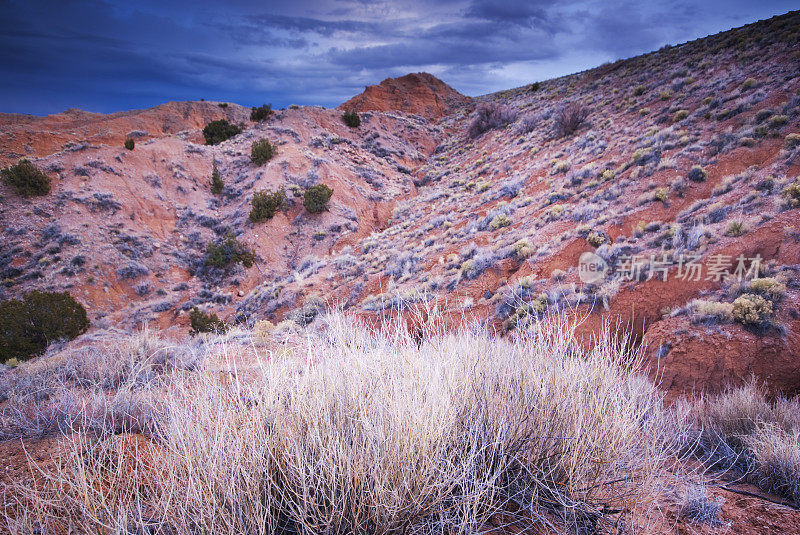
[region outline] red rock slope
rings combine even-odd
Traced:
[[[468,102],[469,98],[464,96],[448,85],[429,73],[413,73],[397,78],[387,78],[378,85],[367,86],[363,93],[354,97],[342,104],[339,108],[344,110],[367,111],[400,111],[406,113],[420,115],[429,119],[437,119],[452,112],[458,105]]]

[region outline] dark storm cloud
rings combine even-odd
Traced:
[[[251,105],[271,102],[279,107],[290,103],[336,105],[372,82],[426,68],[466,94],[478,94],[582,69],[608,61],[695,38],[787,11],[793,7],[790,1],[759,2],[728,0],[641,2],[602,2],[598,0],[513,0],[502,2],[483,0],[409,0],[387,1],[347,0],[274,0],[267,2],[246,0],[175,2],[151,0],[123,3],[106,0],[0,0],[0,111],[53,113],[73,106],[103,112],[154,105],[169,100],[208,98]]]
[[[467,17],[530,27],[537,25],[551,25],[551,17],[546,8],[551,8],[555,2],[547,1],[532,1],[518,0],[506,2],[499,2],[488,0],[477,0],[472,2],[465,12]]]

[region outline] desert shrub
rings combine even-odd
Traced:
[[[748,90],[756,86],[757,82],[754,78],[748,78],[742,83],[741,88],[743,90]]]
[[[309,213],[316,214],[327,210],[329,201],[333,194],[333,189],[324,184],[318,184],[308,188],[304,193],[304,198],[303,203],[305,208]]]
[[[134,150],[135,146],[135,142],[133,138],[129,137],[125,139],[124,144],[124,148],[130,151]]]
[[[229,106],[230,105],[226,102],[220,102],[219,104],[218,102],[218,107],[223,109],[227,109]]]
[[[490,227],[495,230],[505,227],[510,226],[512,223],[511,219],[505,214],[499,214],[492,219],[490,223]]]
[[[524,260],[532,256],[536,252],[536,247],[530,243],[527,239],[524,238],[519,240],[512,245],[512,249],[514,252],[515,257],[519,260]]]
[[[698,165],[693,165],[687,175],[688,179],[695,182],[704,182],[707,178],[707,173],[704,168]]]
[[[734,300],[732,313],[734,320],[745,325],[767,326],[770,322],[773,314],[773,303],[758,294],[747,293]]]
[[[250,120],[256,122],[261,122],[266,120],[270,118],[274,113],[271,104],[265,104],[258,107],[252,107],[251,109]]]
[[[687,118],[688,116],[688,111],[686,110],[679,110],[673,115],[672,120],[672,122],[678,122],[683,120]]]
[[[644,85],[640,85],[635,88],[634,93],[635,96],[640,96],[644,94],[646,90],[646,88]]]
[[[733,304],[727,303],[696,299],[689,303],[688,308],[690,318],[693,322],[698,323],[729,322],[733,320]]]
[[[789,133],[785,138],[785,146],[788,150],[792,150],[800,145],[800,133]]]
[[[356,128],[360,126],[361,122],[360,116],[356,111],[352,110],[348,110],[343,113],[342,118],[344,124],[351,128]]]
[[[586,123],[589,115],[589,108],[577,103],[573,103],[559,109],[555,115],[555,133],[556,137],[560,138],[572,135],[581,127]]]
[[[659,516],[658,504],[667,491],[673,449],[684,426],[664,405],[659,391],[630,365],[637,360],[607,334],[590,350],[582,350],[569,324],[521,332],[511,340],[468,328],[444,334],[429,320],[412,329],[396,320],[377,332],[360,326],[352,317],[327,317],[325,334],[306,333],[307,341],[279,348],[280,358],[263,359],[243,373],[231,367],[175,376],[160,391],[158,440],[125,452],[125,462],[110,462],[101,445],[90,450],[79,432],[64,436],[65,449],[76,454],[42,467],[44,477],[14,490],[15,518],[37,523],[42,533],[60,532],[59,526],[82,525],[86,531],[145,531],[148,526],[168,525],[171,533],[250,533],[301,532],[330,534],[480,532],[499,514],[516,511],[520,529],[535,531],[544,517],[556,532],[568,532],[576,518],[589,517],[593,526],[642,525]],[[204,352],[221,345],[221,351],[250,351],[247,347],[216,339],[202,342]],[[561,510],[574,512],[568,520],[552,513]]]
[[[750,292],[763,295],[774,301],[779,301],[784,297],[787,289],[785,284],[772,277],[764,277],[751,280],[748,286]]]
[[[596,248],[607,242],[607,237],[604,232],[600,231],[596,231],[592,230],[588,234],[586,238],[587,242],[592,246]]]
[[[72,340],[87,330],[90,325],[86,311],[69,293],[41,292],[34,290],[23,295],[21,299],[10,299],[0,303],[0,362],[11,359],[26,360],[43,352],[49,343],[58,340]]]
[[[267,190],[263,190],[255,192],[251,201],[251,211],[249,217],[250,221],[254,223],[261,222],[272,218],[278,210],[282,209],[286,203],[286,196],[283,188],[275,191]]]
[[[241,133],[240,127],[231,123],[225,119],[213,121],[205,126],[202,132],[206,142],[206,145],[215,145],[225,141]]]
[[[224,334],[228,329],[227,324],[220,320],[215,313],[207,314],[195,307],[193,307],[189,313],[191,328],[191,334],[195,335],[201,333],[211,333]]]
[[[0,170],[0,174],[4,184],[13,188],[16,193],[24,197],[41,196],[50,193],[51,179],[28,160],[23,158],[19,163]]]
[[[216,160],[214,160],[213,165],[210,184],[210,190],[213,194],[217,195],[222,193],[225,184],[218,170]]]
[[[537,116],[531,115],[525,115],[520,122],[517,132],[520,134],[527,134],[535,130],[538,125],[539,119]]]
[[[517,112],[510,108],[497,103],[489,102],[484,102],[477,107],[476,114],[468,129],[468,135],[472,138],[476,138],[487,131],[503,127],[515,121],[517,117]]]
[[[274,146],[266,139],[262,139],[252,143],[251,148],[251,160],[255,165],[260,166],[268,162],[274,155]]]
[[[796,207],[800,206],[800,177],[792,183],[787,186],[782,190],[782,194],[788,201],[789,206],[796,208]]]
[[[241,264],[247,268],[251,267],[255,260],[255,255],[243,244],[236,239],[234,234],[229,233],[218,243],[208,243],[206,250],[206,254],[203,262],[205,266],[214,268],[225,269],[234,264]]]
[[[781,127],[788,122],[788,116],[784,115],[775,115],[770,118],[768,122],[770,127],[777,128]]]

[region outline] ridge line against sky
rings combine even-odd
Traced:
[[[630,57],[778,15],[797,7],[795,1],[720,1],[604,2],[588,0],[543,0],[500,2],[465,0],[371,2],[367,0],[287,1],[254,2],[247,0],[231,0],[224,5],[209,0],[113,2],[100,0],[46,2],[34,0],[0,0],[0,112],[48,114],[75,107],[100,113],[149,107],[173,100],[226,100],[249,106],[269,102],[279,108],[290,104],[335,106],[385,78],[427,70],[466,95],[479,95],[585,70],[613,60]]]

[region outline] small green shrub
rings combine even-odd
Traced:
[[[745,325],[750,325],[765,326],[769,324],[773,315],[773,306],[772,302],[757,294],[747,293],[734,300],[732,313],[734,320]]]
[[[360,127],[361,121],[360,117],[357,112],[353,110],[348,110],[350,111],[345,111],[342,117],[343,122],[350,128],[355,128]]]
[[[251,160],[255,165],[260,166],[268,162],[274,155],[274,146],[266,139],[262,139],[254,142],[251,146]]]
[[[746,232],[743,223],[738,221],[732,221],[729,225],[725,233],[728,236],[734,236],[732,237],[740,236]]]
[[[282,209],[286,203],[286,196],[283,188],[275,191],[267,190],[263,190],[255,192],[251,201],[251,211],[249,217],[250,221],[254,223],[265,221],[272,218],[278,210]]]
[[[310,187],[305,191],[303,204],[305,208],[309,213],[316,214],[327,210],[329,201],[333,193],[333,189],[324,184],[319,184]]]
[[[135,146],[135,142],[133,138],[129,137],[125,139],[124,144],[124,148],[130,151],[134,150]]]
[[[207,145],[215,145],[225,141],[241,133],[241,128],[231,123],[225,119],[213,121],[206,125],[202,132]]]
[[[698,165],[694,165],[688,173],[687,176],[688,179],[695,182],[704,182],[707,178],[707,174],[706,170],[702,167]]]
[[[744,90],[748,90],[756,86],[757,81],[753,78],[747,78],[742,84],[741,89]]]
[[[220,243],[208,243],[204,263],[206,267],[225,269],[236,263],[241,264],[247,268],[251,267],[255,261],[255,254],[235,238],[234,234],[228,233]]]
[[[225,184],[218,170],[216,160],[213,162],[213,166],[211,178],[211,184],[210,189],[213,194],[217,195],[222,193]]]
[[[227,109],[229,105],[227,102],[220,102],[219,104],[218,102],[218,107],[223,109]]]
[[[201,333],[212,333],[223,334],[228,330],[228,326],[225,322],[221,321],[215,313],[207,314],[195,307],[193,307],[190,312],[191,334],[194,335]]]
[[[0,174],[4,184],[13,188],[16,193],[24,197],[41,196],[50,193],[51,179],[28,160],[23,158],[19,163],[0,170]]]
[[[63,339],[72,340],[87,330],[90,325],[85,308],[68,293],[40,292],[34,290],[23,295],[22,299],[11,299],[0,303],[0,361],[15,359],[22,361],[42,353],[50,342]]]
[[[266,120],[271,117],[274,113],[271,104],[265,104],[258,107],[252,107],[251,109],[250,120],[256,122],[261,122]]]
[[[640,96],[644,94],[646,90],[645,86],[644,85],[640,85],[635,88],[634,93],[635,96]]]

